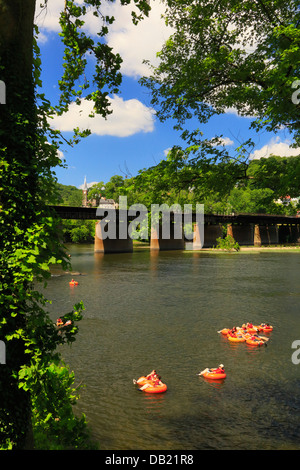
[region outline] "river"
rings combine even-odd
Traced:
[[[69,287],[72,275],[54,272],[46,289],[46,296],[53,301],[49,309],[52,320],[72,309],[75,303],[82,300],[85,306],[84,316],[76,342],[62,349],[63,358],[75,372],[76,380],[85,384],[76,408],[78,413],[85,413],[94,438],[102,450],[121,450],[300,449],[300,366],[292,362],[292,343],[300,337],[300,253],[284,253],[260,252],[231,254],[182,251],[152,252],[142,247],[129,254],[95,254],[92,245],[69,245],[73,270],[82,274],[75,276],[79,286]],[[233,344],[217,331],[225,327],[238,326],[248,321],[254,323],[269,322],[274,328],[267,346],[256,348],[242,344]],[[138,391],[132,380],[150,372],[154,367],[168,386],[165,394],[151,395]],[[223,382],[209,382],[196,374],[206,367],[215,367],[221,363],[225,365],[227,377]]]

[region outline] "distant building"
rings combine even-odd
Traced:
[[[82,207],[97,207],[97,203],[96,199],[93,199],[89,200],[88,197],[88,188],[86,180],[85,176],[83,188]],[[98,207],[104,208],[107,209],[114,209],[118,208],[118,204],[112,199],[106,199],[105,197],[101,197],[99,203]]]
[[[100,198],[100,199],[98,207],[108,209],[113,209],[118,208],[118,204],[112,199],[107,199],[104,197]]]
[[[299,202],[300,198],[300,197],[296,198],[292,198],[288,195],[287,195],[284,197],[280,198],[276,200],[276,203],[285,205],[286,206],[290,204],[291,203],[297,204]]]

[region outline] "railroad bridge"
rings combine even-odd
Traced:
[[[224,226],[228,234],[232,235],[240,246],[251,246],[272,245],[290,243],[300,244],[300,217],[279,215],[255,214],[231,214],[227,215],[211,214],[203,214],[200,225],[196,212],[192,215],[193,227],[193,235],[189,240],[191,241],[190,248],[195,249],[207,248],[216,246],[218,237],[222,237],[224,233]],[[87,220],[95,220],[96,225],[95,236],[95,252],[133,252],[133,239],[128,235],[127,226],[138,217],[125,210],[107,209],[100,216],[97,207],[85,207],[51,206],[59,218],[64,219]],[[180,237],[174,235],[174,228],[177,214],[171,212],[169,217],[171,229],[168,239],[162,236],[161,226],[156,230],[151,229],[150,250],[181,250],[185,248],[186,238],[182,229]],[[101,222],[114,222],[116,226],[116,237],[112,238],[106,235]]]

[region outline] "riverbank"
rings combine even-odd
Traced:
[[[263,246],[259,247],[251,246],[242,246],[244,247],[240,247],[239,251],[233,251],[230,253],[237,253],[262,252],[299,252],[300,254],[300,246]],[[215,248],[202,248],[201,250],[197,250],[197,251],[202,252],[207,252],[214,253],[219,252],[223,253],[227,251],[221,249]]]

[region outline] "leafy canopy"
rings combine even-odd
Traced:
[[[174,28],[174,33],[168,40],[159,54],[160,64],[156,67],[151,67],[152,75],[140,81],[152,91],[152,103],[162,121],[171,118],[176,120],[176,127],[182,130],[185,123],[194,116],[200,124],[207,123],[212,116],[223,113],[229,108],[235,108],[240,115],[253,117],[251,127],[257,130],[263,128],[275,132],[284,125],[291,134],[296,146],[300,146],[300,104],[292,101],[293,87],[294,82],[300,79],[300,12],[298,0],[196,0],[165,0],[167,11],[165,17],[166,22]],[[185,131],[183,135],[191,137],[193,133]]]

